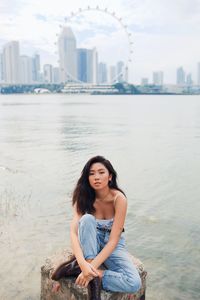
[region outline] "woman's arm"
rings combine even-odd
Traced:
[[[122,194],[120,194],[117,198],[115,202],[115,214],[111,232],[109,240],[105,247],[102,250],[94,259],[91,263],[94,267],[98,269],[101,264],[109,257],[116,247],[120,238],[124,225],[127,209],[127,201],[126,197]]]
[[[81,247],[79,242],[78,235],[78,224],[79,220],[81,217],[82,216],[78,214],[75,207],[74,211],[74,215],[70,225],[70,234],[72,249],[75,256],[80,267],[84,277],[86,278],[89,276],[97,276],[97,273],[95,268],[85,260]]]
[[[80,267],[83,264],[85,259],[84,258],[82,250],[80,246],[80,244],[78,238],[78,225],[79,219],[82,217],[76,211],[76,209],[74,209],[74,213],[73,218],[70,225],[70,232],[71,244],[73,252],[76,258],[79,265]]]

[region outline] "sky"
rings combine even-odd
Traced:
[[[20,44],[20,54],[32,56],[36,53],[41,54],[41,64],[51,63],[55,66],[58,65],[58,57],[57,40],[63,26],[70,26],[75,34],[78,47],[91,48],[96,47],[99,55],[99,61],[106,62],[108,66],[115,65],[120,59],[128,65],[129,71],[129,82],[136,83],[141,83],[141,78],[146,77],[152,82],[152,75],[154,71],[164,71],[164,83],[176,84],[176,71],[178,67],[182,66],[187,74],[192,73],[194,84],[197,79],[197,64],[200,60],[200,0],[91,0],[85,1],[75,0],[71,1],[61,0],[52,1],[46,0],[0,0],[0,53],[5,44],[12,40],[18,40]],[[84,11],[79,12],[79,9],[85,10],[88,6],[95,9],[98,5],[101,10],[107,9],[107,13],[96,10]],[[71,16],[73,11],[76,16]],[[118,19],[113,17],[113,12]]]

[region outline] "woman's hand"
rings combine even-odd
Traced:
[[[82,271],[81,274],[78,276],[75,283],[78,285],[85,287],[87,287],[88,284],[93,278],[98,276],[98,272],[97,271],[92,265],[87,262],[86,262],[82,268],[81,267]]]
[[[91,279],[92,281],[93,277],[91,276],[92,277],[87,277],[87,280],[86,277],[83,276],[83,273],[81,273],[77,278],[75,283],[80,286],[85,287],[87,287]]]

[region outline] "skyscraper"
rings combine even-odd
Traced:
[[[96,48],[92,48],[94,49],[88,49],[87,54],[87,82],[95,84],[97,83],[97,75],[98,61]]]
[[[114,84],[116,81],[116,66],[110,66],[110,84]]]
[[[125,74],[124,79],[126,83],[128,83],[129,77],[129,70],[127,65],[125,68]]]
[[[60,79],[59,68],[57,67],[53,67],[53,83],[60,83]]]
[[[96,84],[97,82],[97,71],[98,57],[97,52],[95,48],[91,49],[90,49],[81,48],[77,49],[77,76],[79,81]]]
[[[104,63],[100,62],[98,65],[98,83],[101,84],[106,84],[107,82],[107,65]]]
[[[163,78],[164,76],[162,71],[156,71],[158,72],[153,72],[153,84],[156,85],[163,85]]]
[[[44,78],[43,78],[45,83],[52,83],[53,81],[53,68],[51,64],[45,64],[43,67],[43,74]]]
[[[64,27],[60,36],[59,37],[58,41],[59,53],[59,58],[60,76],[61,82],[74,81],[76,81],[77,77],[77,63],[76,44],[76,40],[74,35],[70,27]]]
[[[23,84],[28,84],[32,83],[32,58],[25,55],[21,56],[20,57],[20,82]]]
[[[186,83],[189,87],[190,86],[193,84],[192,75],[190,72],[189,74],[187,74],[186,79]]]
[[[200,87],[200,61],[197,65],[197,85],[199,85]]]
[[[3,51],[3,67],[4,81],[7,83],[15,84],[20,82],[20,63],[19,46],[19,42],[17,41],[11,41],[4,46]]]
[[[184,85],[185,83],[185,72],[183,68],[184,67],[179,67],[177,70],[177,85]]]
[[[1,52],[0,54],[0,82],[4,81],[3,80],[3,56]]]
[[[124,63],[121,61],[120,60],[117,64],[117,81],[119,82],[123,82],[124,80]]]
[[[40,56],[38,54],[34,54],[36,55],[32,58],[32,78],[33,82],[39,82],[40,80]]]
[[[87,49],[82,48],[78,48],[80,49],[77,49],[77,79],[83,82],[87,82],[87,71],[88,73],[87,66]]]

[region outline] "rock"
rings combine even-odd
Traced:
[[[75,285],[75,278],[70,277],[68,278],[64,278],[60,280],[61,288],[58,292],[53,292],[52,289],[53,285],[57,282],[51,280],[51,275],[54,269],[61,263],[70,259],[72,255],[71,251],[67,249],[61,250],[56,253],[50,258],[46,259],[45,264],[41,268],[41,300],[88,300],[88,292],[86,288],[82,288]],[[138,270],[142,280],[142,288],[138,292],[134,294],[118,293],[113,293],[102,290],[101,295],[101,300],[145,300],[146,281],[146,277],[147,273],[144,269],[144,267],[140,260],[132,256],[131,256],[134,264],[135,264]]]

